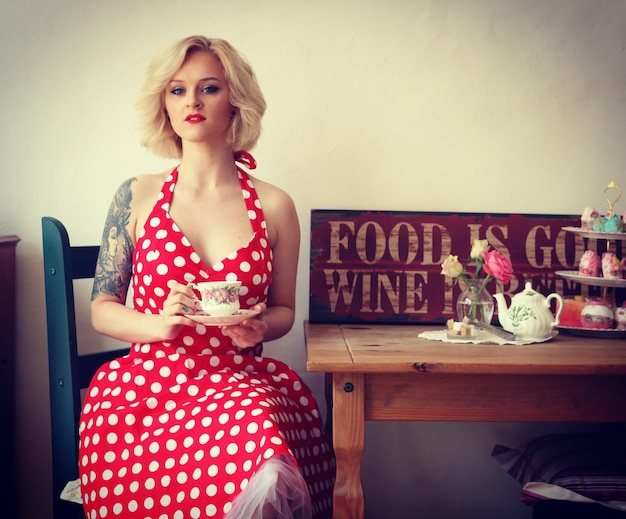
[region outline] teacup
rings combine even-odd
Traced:
[[[207,281],[209,282],[188,283],[188,286],[200,292],[201,298],[194,298],[197,305],[205,312],[211,316],[218,316],[220,317],[232,315],[238,312],[240,308],[239,293],[241,286],[241,281]]]

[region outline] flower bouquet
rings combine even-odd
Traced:
[[[511,260],[496,250],[490,251],[490,246],[488,240],[474,239],[469,257],[465,265],[461,263],[456,255],[449,255],[441,265],[443,275],[454,279],[454,284],[463,281],[462,291],[457,301],[457,312],[458,320],[462,322],[465,316],[490,324],[494,310],[494,302],[492,296],[486,291],[486,287],[491,279],[495,279],[497,285],[501,287],[511,280],[513,271]]]

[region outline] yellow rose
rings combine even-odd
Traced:
[[[442,270],[441,273],[442,274],[452,278],[456,278],[461,274],[463,270],[463,266],[458,260],[458,256],[454,255],[449,255],[444,261],[441,265]]]
[[[488,240],[481,240],[475,239],[473,241],[472,248],[470,253],[470,257],[474,259],[478,259],[482,257],[483,252],[487,252],[489,248]]]

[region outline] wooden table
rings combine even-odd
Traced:
[[[484,344],[453,344],[419,338],[421,331],[443,328],[430,326],[323,324],[305,323],[308,371],[332,374],[332,434],[337,467],[334,495],[334,518],[364,518],[364,500],[360,477],[360,468],[364,447],[364,420],[494,421],[572,421],[589,422],[626,421],[626,339],[601,339],[560,334],[549,342],[523,346]]]

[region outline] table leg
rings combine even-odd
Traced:
[[[333,373],[333,407],[332,416],[333,444],[336,460],[336,477],[333,502],[335,519],[364,519],[364,502],[360,474],[362,457],[364,449],[364,373]]]

